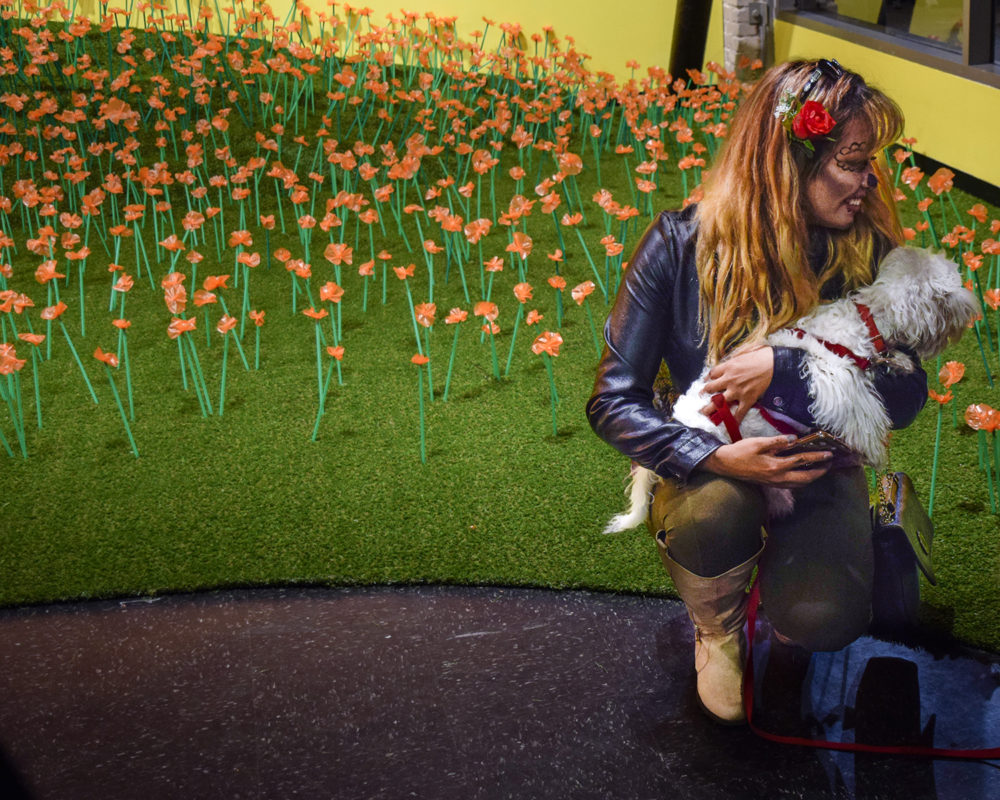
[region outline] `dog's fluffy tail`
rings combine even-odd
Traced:
[[[632,471],[630,481],[626,493],[629,498],[629,507],[627,511],[613,517],[602,532],[606,534],[620,532],[636,527],[645,521],[648,513],[653,488],[658,480],[657,476],[650,470],[636,466]]]

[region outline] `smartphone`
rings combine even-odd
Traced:
[[[857,456],[856,452],[849,447],[843,440],[825,431],[820,430],[799,438],[792,442],[785,448],[777,452],[777,456],[790,456],[802,453],[821,451],[830,451],[839,456]]]

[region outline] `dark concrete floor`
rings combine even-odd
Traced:
[[[690,623],[678,602],[641,597],[512,589],[427,587],[351,589],[268,589],[15,609],[0,613],[0,795],[69,800],[131,798],[517,798],[956,798],[1000,798],[1000,771],[995,763],[858,755],[771,744],[743,728],[718,727],[701,715],[694,697]],[[813,655],[808,663],[771,656],[766,638],[757,646],[760,722],[776,732],[967,747],[1000,746],[1000,658],[953,646],[908,647],[865,638],[839,653]]]

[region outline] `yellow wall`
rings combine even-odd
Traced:
[[[906,135],[918,138],[915,150],[1000,187],[1000,148],[997,144],[1000,127],[1000,89],[952,75],[796,25],[779,21],[775,24],[775,60],[779,62],[794,58],[835,58],[848,68],[859,73],[898,102],[906,115]]]
[[[484,16],[496,23],[519,23],[526,37],[543,32],[543,26],[551,26],[561,42],[567,35],[574,38],[576,49],[592,57],[586,62],[591,71],[605,71],[626,79],[629,72],[624,62],[634,59],[641,64],[643,77],[648,66],[669,67],[676,0],[634,0],[611,7],[571,0],[505,0],[499,3],[484,3],[480,0],[421,0],[401,3],[397,0],[376,0],[351,5],[372,8],[371,20],[375,24],[385,24],[387,12],[400,19],[402,9],[422,14],[428,10],[441,17],[456,16],[458,34],[465,39],[474,31],[483,31]],[[275,0],[271,4],[277,14],[284,19],[290,0]],[[330,8],[324,0],[305,0],[316,12]],[[343,5],[338,3],[337,14],[343,17]]]
[[[592,56],[587,63],[592,71],[607,71],[621,80],[628,79],[630,71],[624,64],[634,58],[643,68],[636,75],[645,76],[647,67],[658,66],[665,69],[669,66],[677,0],[632,0],[610,10],[595,3],[583,4],[576,0],[507,0],[488,7],[480,0],[421,0],[401,3],[397,0],[376,0],[354,6],[372,8],[371,20],[374,25],[385,25],[389,13],[398,19],[404,10],[422,14],[428,10],[439,16],[456,17],[458,33],[463,39],[485,27],[484,16],[497,23],[519,23],[526,37],[543,32],[543,26],[551,26],[561,42],[567,35],[574,38],[577,50]],[[704,0],[712,3],[709,34],[705,60],[724,64],[721,0]],[[96,20],[101,14],[97,0],[78,0],[76,9]],[[270,0],[269,5],[281,21],[285,20],[293,0]],[[305,0],[315,12],[329,12],[328,0]],[[192,0],[191,7],[195,12],[203,4],[214,10],[216,5],[210,0]],[[336,15],[345,18],[344,4],[337,2]],[[221,2],[219,8],[232,6],[227,2]],[[495,25],[490,32],[500,33]]]

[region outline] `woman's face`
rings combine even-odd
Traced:
[[[817,172],[806,185],[806,209],[810,223],[836,229],[848,229],[861,209],[861,203],[866,193],[877,185],[872,168],[873,150],[873,135],[865,121],[856,118],[847,123]]]

